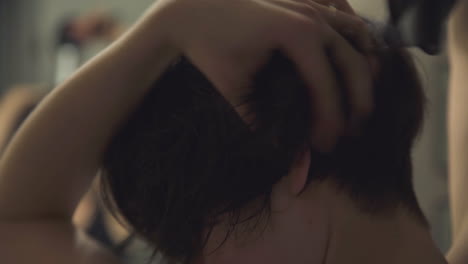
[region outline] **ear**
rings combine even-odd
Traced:
[[[311,161],[310,160],[311,156],[309,148],[307,150],[299,154],[288,176],[288,181],[289,189],[290,193],[296,196],[300,194],[304,190],[307,180]]]
[[[282,210],[286,208],[290,205],[291,200],[293,200],[304,190],[310,165],[310,151],[308,150],[299,154],[296,159],[288,175],[284,176],[273,188],[271,198],[272,206],[273,210]]]

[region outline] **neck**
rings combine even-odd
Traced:
[[[398,209],[390,214],[377,216],[364,213],[355,206],[348,196],[337,190],[335,186],[326,182],[318,184],[311,184],[305,192],[299,198],[286,202],[287,206],[282,209],[275,209],[272,214],[266,227],[259,238],[254,234],[250,237],[241,232],[238,237],[224,240],[226,232],[222,225],[215,228],[212,232],[204,253],[204,258],[198,263],[215,264],[257,264],[261,263],[280,264],[286,263],[331,264],[447,264],[443,256],[434,243],[427,227],[404,209]],[[220,249],[219,246],[221,241],[226,241]],[[283,199],[278,195],[277,200]],[[280,203],[273,201],[274,205]]]
[[[398,209],[390,215],[375,216],[363,213],[355,207],[348,197],[336,196],[336,201],[332,210],[332,221],[327,253],[324,263],[329,264],[357,263],[362,264],[412,264],[416,263],[435,264],[447,264],[443,255],[433,241],[428,228],[420,223],[416,217],[411,215],[407,210],[402,208]]]

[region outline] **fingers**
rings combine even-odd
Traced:
[[[316,3],[311,3],[314,7],[318,9],[320,13],[325,19],[335,30],[341,34],[347,39],[351,41],[359,50],[365,53],[372,50],[373,48],[374,41],[372,36],[365,21],[359,17],[355,15],[351,15],[339,10],[334,10],[326,6]]]
[[[354,132],[360,127],[362,122],[369,116],[373,109],[373,75],[367,57],[366,57],[358,52],[343,39],[339,34],[335,34],[335,36],[331,38],[329,51],[330,51],[333,63],[343,80],[344,88],[351,113],[349,114],[350,119],[348,124],[353,131]]]
[[[313,32],[310,28],[321,26],[308,25],[306,23],[305,27],[310,27],[305,32],[309,31],[311,34],[292,34],[285,39],[284,38],[283,47],[288,57],[294,61],[309,88],[309,93],[311,101],[312,130],[311,141],[312,145],[320,151],[327,152],[331,151],[335,146],[338,138],[342,135],[344,126],[344,119],[340,101],[339,89],[335,74],[328,58],[325,52],[324,42],[318,34]]]
[[[328,24],[306,19],[301,26],[295,26],[297,31],[292,32],[283,40],[282,45],[290,59],[294,61],[308,86],[311,100],[313,123],[313,134],[311,139],[314,146],[323,151],[332,151],[339,138],[348,127],[355,130],[373,109],[372,74],[366,57],[354,49],[347,40],[335,31]],[[344,89],[349,109],[343,109],[341,92]],[[349,110],[350,123],[345,122],[344,110]],[[344,81],[339,84],[337,73]]]
[[[372,49],[374,41],[366,23],[359,17],[352,13],[348,13],[339,8],[333,9],[323,3],[330,2],[329,0],[316,2],[316,0],[271,0],[271,2],[278,6],[282,7],[308,17],[316,20],[322,18],[336,30],[352,43],[361,51],[366,53]],[[345,0],[344,3],[348,3]]]

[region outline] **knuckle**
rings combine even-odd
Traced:
[[[319,16],[320,16],[319,11],[314,7],[309,4],[305,3],[301,3],[300,6],[301,6],[300,8],[303,14],[304,14],[311,18],[315,18]]]
[[[368,34],[369,32],[368,27],[366,22],[359,18],[355,18],[353,22],[353,28],[360,34]]]

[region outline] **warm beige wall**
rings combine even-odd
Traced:
[[[369,18],[382,20],[386,18],[387,15],[386,2],[385,0],[349,0],[349,1],[352,5],[359,13],[360,14],[365,16]]]

